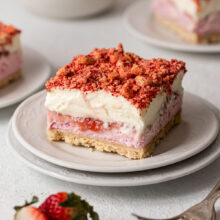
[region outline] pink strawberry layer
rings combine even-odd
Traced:
[[[216,33],[220,32],[220,12],[217,12],[213,13],[198,21],[196,21],[189,15],[183,12],[176,8],[174,4],[170,1],[166,0],[154,0],[153,3],[152,8],[153,6],[153,11],[162,17],[169,19],[173,21],[185,29],[191,32],[194,32],[201,36],[204,36],[210,33]]]
[[[48,111],[48,129],[57,129],[63,131],[71,132],[75,134],[91,137],[108,141],[125,145],[129,147],[140,148],[144,148],[166,125],[176,114],[181,108],[182,104],[182,96],[178,95],[173,95],[169,101],[168,101],[158,117],[152,125],[148,126],[142,134],[138,135],[134,128],[129,132],[125,132],[123,124],[115,123],[109,124],[109,128],[102,128],[99,121],[98,125],[94,127],[94,121],[92,122],[90,121],[89,129],[81,128],[84,119],[88,126],[88,119],[79,118],[75,119],[69,116],[62,115],[55,112]],[[71,123],[74,119],[75,123]]]
[[[4,79],[17,71],[21,68],[22,64],[22,56],[20,51],[16,52],[15,52],[8,55],[2,55],[0,58],[0,81]]]

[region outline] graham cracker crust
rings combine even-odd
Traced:
[[[0,82],[0,88],[2,88],[6,86],[10,83],[17,80],[18,79],[22,76],[22,70],[21,69],[17,71],[1,81]]]
[[[204,36],[200,36],[197,34],[193,32],[188,31],[177,24],[171,20],[170,19],[166,19],[162,17],[157,14],[154,14],[154,16],[159,23],[165,26],[173,32],[180,36],[183,39],[190,43],[195,44],[207,44],[216,43],[220,42],[220,33],[211,33],[208,35]]]
[[[117,153],[121,155],[125,156],[131,159],[139,159],[149,157],[153,152],[155,148],[161,141],[171,129],[172,128],[176,125],[180,123],[181,119],[181,109],[173,118],[160,132],[157,136],[155,136],[153,140],[143,148],[139,149],[134,148],[132,147],[128,147],[125,145],[114,143],[108,142],[104,140],[94,138],[80,135],[56,129],[52,129],[48,130],[48,139],[51,141],[64,141],[69,144],[95,148],[96,149],[100,151]]]

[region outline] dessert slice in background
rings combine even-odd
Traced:
[[[11,25],[6,25],[1,22],[0,23],[0,88],[5,86],[10,82],[16,80],[21,77],[22,73],[21,74],[22,61],[22,57],[20,43],[20,33],[22,32]]]
[[[191,43],[197,44],[202,43],[213,43],[220,42],[220,0],[152,0],[153,4],[152,6],[154,15],[158,21],[187,41]]]
[[[50,79],[46,84],[47,94],[45,105],[48,111],[48,138],[52,141],[58,141],[62,140],[69,144],[93,147],[101,151],[114,152],[132,159],[138,159],[150,156],[155,147],[171,128],[180,122],[183,91],[181,84],[184,75],[186,71],[184,62],[180,61],[174,59],[170,61],[163,59],[158,59],[146,60],[132,53],[124,52],[122,45],[120,43],[117,49],[113,48],[109,49],[94,49],[89,55],[80,55],[76,57],[67,65],[59,69],[55,77]]]

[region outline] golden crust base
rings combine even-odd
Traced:
[[[89,147],[92,147],[100,151],[109,152],[113,152],[127,157],[131,159],[139,159],[143,158],[148,157],[151,155],[155,148],[157,144],[159,144],[161,141],[166,135],[171,128],[180,123],[181,119],[181,109],[168,124],[160,132],[157,136],[155,136],[153,140],[143,148],[139,149],[138,149],[115,143],[111,143],[103,140],[90,137],[88,137],[64,131],[61,131],[57,129],[52,129],[48,130],[48,139],[51,141],[64,141],[69,144],[73,145],[77,145]]]
[[[183,28],[171,20],[170,19],[166,19],[162,17],[157,14],[154,14],[155,17],[159,23],[165,26],[175,33],[177,34],[183,39],[193,44],[207,44],[220,42],[220,33],[212,33],[208,35],[204,36],[200,36],[197,34],[193,32],[188,31]]]
[[[10,83],[17,80],[18,79],[22,76],[22,70],[21,69],[17,71],[1,81],[0,82],[0,88],[2,88],[6,86]]]

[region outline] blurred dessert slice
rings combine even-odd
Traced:
[[[162,24],[174,32],[187,41],[194,44],[205,43],[213,43],[220,42],[220,0],[153,0],[152,9],[157,20]]]
[[[22,32],[11,25],[6,25],[1,22],[0,23],[0,88],[5,86],[9,83],[21,77],[22,71],[21,73],[22,61],[22,57],[20,43],[20,33]]]

